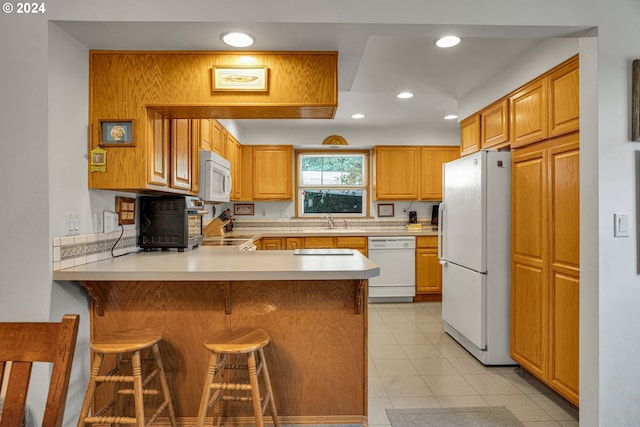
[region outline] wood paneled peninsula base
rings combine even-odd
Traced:
[[[281,425],[367,424],[367,286],[369,278],[379,275],[379,267],[357,251],[347,256],[314,255],[296,256],[293,251],[240,251],[209,246],[183,252],[167,251],[144,252],[54,271],[53,281],[76,281],[86,289],[91,301],[89,328],[92,339],[116,330],[134,328],[156,328],[163,336],[161,351],[179,426],[194,426],[207,369],[209,353],[202,345],[206,337],[227,328],[244,326],[264,329],[272,339],[265,351]],[[249,404],[230,414],[236,424],[254,424]],[[97,395],[95,406],[100,409],[103,397]]]
[[[272,343],[265,349],[278,413],[283,425],[342,424],[367,425],[367,289],[367,279],[347,279],[341,280],[159,281],[79,281],[92,299],[90,325],[92,338],[117,330],[135,327],[155,328],[163,334],[161,350],[179,426],[195,426],[209,355],[202,343],[207,337],[226,328],[244,326],[263,328],[270,336]],[[251,405],[232,405],[232,416],[238,424],[251,424]],[[94,406],[100,408],[105,397],[98,396]]]

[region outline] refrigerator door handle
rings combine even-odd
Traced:
[[[438,257],[441,261],[444,257],[443,238],[444,227],[445,225],[445,217],[444,215],[446,210],[446,206],[444,202],[439,203],[438,212],[439,223],[438,230]]]

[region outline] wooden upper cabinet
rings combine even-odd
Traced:
[[[202,119],[197,121],[199,125],[198,128],[198,133],[196,137],[199,142],[198,148],[202,150],[211,150],[211,129],[212,123],[211,125],[212,119]]]
[[[277,145],[279,146],[252,146],[253,174],[253,200],[291,200],[293,196],[292,174],[293,174],[293,146]]]
[[[458,158],[460,151],[458,146],[423,146],[421,149],[420,174],[420,200],[442,200],[442,170],[443,164]]]
[[[216,120],[211,120],[210,135],[210,150],[224,157],[225,156],[225,152],[227,133],[226,128],[223,127],[221,123]]]
[[[164,118],[158,113],[150,112],[149,121],[150,142],[148,148],[148,175],[147,182],[152,185],[163,186],[167,186],[169,178],[169,164],[168,160],[169,152],[169,143],[170,121]]]
[[[373,148],[373,188],[373,200],[415,200],[419,198],[419,182],[418,178],[420,161],[420,146],[377,146]]]
[[[509,144],[509,103],[507,97],[482,110],[480,114],[481,120],[481,141],[480,145],[481,149],[490,148],[497,148]]]
[[[511,113],[510,127],[511,133],[511,148],[515,148],[543,140],[548,138],[547,90],[547,79],[541,78],[528,84],[509,97],[509,106]]]
[[[240,200],[241,196],[242,181],[241,176],[242,165],[241,146],[238,140],[231,134],[227,132],[225,153],[225,157],[230,162],[232,186],[230,197],[231,200]]]
[[[171,126],[170,150],[171,156],[171,181],[170,186],[176,189],[191,190],[192,182],[192,169],[193,149],[191,133],[191,120],[187,119],[171,119]]]
[[[481,127],[480,114],[476,114],[465,119],[460,122],[461,136],[460,155],[463,156],[476,152],[480,149]]]
[[[577,57],[548,75],[549,97],[549,136],[553,137],[579,130],[579,62]]]

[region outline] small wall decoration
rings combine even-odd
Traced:
[[[325,145],[348,145],[348,143],[345,138],[339,135],[331,135],[329,136],[323,140],[322,144]]]
[[[106,172],[106,157],[107,151],[99,147],[98,147],[90,151],[90,172]]]
[[[100,146],[134,146],[133,131],[133,120],[100,120]]]
[[[633,60],[632,79],[632,141],[640,141],[640,59]]]
[[[394,215],[394,205],[395,204],[392,203],[388,204],[378,204],[377,209],[378,207],[378,217],[393,217]]]
[[[254,215],[254,204],[234,204],[234,215]]]
[[[266,66],[214,66],[212,70],[212,81],[213,91],[253,91],[264,92],[268,91],[268,70]]]

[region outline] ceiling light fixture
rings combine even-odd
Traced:
[[[458,118],[458,116],[454,114],[451,114],[444,116],[444,119],[447,120],[453,120]]]
[[[436,46],[440,47],[441,48],[447,48],[455,46],[459,44],[461,40],[460,38],[456,36],[450,35],[451,36],[446,36],[442,37],[436,41]]]
[[[224,32],[220,37],[223,42],[228,45],[234,47],[248,47],[254,44],[255,40],[254,36],[250,34],[241,32]]]
[[[413,97],[414,95],[413,93],[406,91],[402,92],[401,92],[396,95],[398,99],[408,99]]]
[[[361,119],[365,117],[365,114],[360,113],[356,113],[351,116],[354,119]]]

